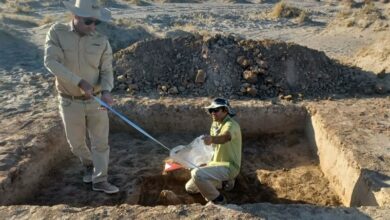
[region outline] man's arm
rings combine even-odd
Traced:
[[[100,82],[102,90],[101,92],[102,94],[102,100],[109,105],[113,105],[114,101],[110,93],[113,87],[113,81],[112,54],[112,49],[107,39],[106,41],[106,47],[102,55],[100,62]]]
[[[231,135],[229,131],[228,131],[224,133],[224,134],[216,136],[210,136],[208,135],[203,138],[204,142],[206,145],[215,144],[223,144],[229,142],[231,139]]]
[[[46,36],[45,46],[44,65],[51,73],[65,81],[66,81],[76,86],[78,86],[81,80],[81,78],[66,68],[63,64],[64,56],[63,51],[60,46],[58,36],[55,30],[55,25],[53,25],[48,32]]]
[[[106,40],[106,46],[100,60],[100,82],[102,91],[111,92],[111,89],[112,91],[114,85],[112,62],[113,61],[112,50],[108,40]]]

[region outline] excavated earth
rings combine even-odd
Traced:
[[[91,191],[91,185],[82,183],[81,178],[82,167],[70,152],[59,116],[55,108],[50,112],[20,112],[17,117],[10,117],[0,122],[1,129],[0,182],[0,217],[6,219],[63,218],[68,219],[95,218],[210,219],[386,219],[390,214],[390,78],[388,73],[378,75],[339,63],[327,57],[324,53],[295,44],[269,40],[244,40],[234,36],[186,34],[180,37],[140,41],[115,53],[115,85],[114,96],[117,101],[114,107],[169,147],[186,144],[201,134],[208,133],[210,118],[202,108],[214,97],[222,96],[230,99],[233,107],[238,111],[237,119],[241,126],[244,139],[242,170],[233,191],[223,193],[228,199],[229,204],[221,206],[204,206],[205,202],[200,195],[188,195],[184,190],[184,184],[189,178],[189,170],[184,170],[168,173],[162,171],[169,152],[137,132],[110,112],[110,133],[110,180],[122,189],[114,196]]]
[[[324,53],[291,43],[268,40],[241,40],[233,36],[225,36],[217,35],[207,37],[189,34],[188,36],[169,39],[161,39],[135,43],[129,48],[117,52],[115,56],[116,88],[118,92],[125,91],[134,95],[149,96],[180,96],[193,97],[222,96],[234,99],[242,99],[246,97],[263,99],[277,97],[301,100],[305,98],[351,97],[364,95],[385,94],[389,92],[389,82],[374,75],[356,68],[348,67],[328,58]]]

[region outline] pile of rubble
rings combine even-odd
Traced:
[[[231,35],[227,36],[216,35],[212,36],[187,35],[189,36],[165,39],[157,39],[138,42],[127,48],[119,51],[114,55],[115,81],[115,90],[120,93],[129,93],[133,95],[148,96],[176,96],[187,97],[210,96],[220,96],[238,99],[249,97],[254,97],[262,99],[277,97],[289,100],[293,99],[329,97],[340,95],[344,96],[369,95],[388,92],[375,75],[358,69],[342,65],[327,57],[324,53],[295,44],[269,40],[242,40]]]

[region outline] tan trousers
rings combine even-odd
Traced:
[[[187,192],[192,193],[201,193],[204,198],[209,201],[216,199],[220,193],[219,193],[218,189],[222,189],[222,181],[226,181],[229,180],[229,169],[223,166],[207,166],[205,167],[196,168],[191,171],[191,179],[186,183],[185,187]]]
[[[60,104],[59,107],[61,116],[64,124],[66,136],[72,152],[78,157],[79,157],[84,166],[93,165],[94,167],[92,178],[93,183],[107,181],[107,174],[109,159],[109,147],[108,143],[109,127],[109,122],[107,110],[97,109],[101,106],[93,99],[84,101],[82,100],[75,100],[59,97]],[[89,149],[86,143],[86,132],[87,130],[91,143],[91,149]]]

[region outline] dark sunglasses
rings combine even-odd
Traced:
[[[90,25],[94,23],[95,25],[96,26],[100,24],[102,22],[100,20],[96,20],[88,18],[84,18],[83,21],[84,19],[84,24],[89,26]]]
[[[221,110],[223,109],[220,107],[218,108],[214,108],[208,109],[208,111],[211,115],[214,111],[216,113],[220,111]]]

